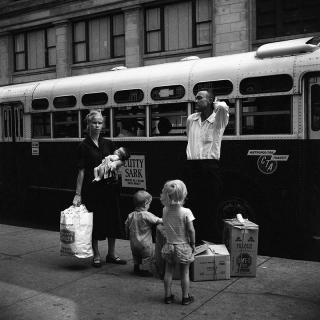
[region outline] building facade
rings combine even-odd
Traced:
[[[249,51],[264,43],[281,40],[320,35],[320,21],[316,15],[320,8],[320,2],[316,0],[182,0],[175,1],[160,0],[89,0],[2,0],[0,6],[0,86],[105,71],[118,66],[134,67],[176,61],[188,56],[208,57]]]

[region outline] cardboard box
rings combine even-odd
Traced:
[[[259,227],[254,223],[246,220],[242,223],[237,219],[224,219],[224,224],[223,241],[229,251],[230,255],[231,267],[231,276],[244,276],[255,277],[256,275],[257,254],[258,250],[258,235]]]
[[[230,256],[228,251],[225,245],[221,244],[207,244],[196,248],[195,259],[191,266],[191,281],[202,281],[215,280],[230,279]],[[205,251],[202,250],[205,248]]]

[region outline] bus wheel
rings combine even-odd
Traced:
[[[227,198],[223,200],[218,204],[215,224],[217,233],[222,236],[223,228],[223,219],[230,219],[235,218],[238,213],[242,214],[243,218],[252,221],[256,221],[256,217],[253,209],[251,204],[245,199],[241,197],[232,196]]]

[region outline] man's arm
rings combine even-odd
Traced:
[[[221,129],[226,127],[228,123],[229,119],[229,108],[227,104],[223,101],[216,101],[218,102],[214,102],[215,110],[216,115],[215,120],[218,128]]]

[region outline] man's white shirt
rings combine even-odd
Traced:
[[[225,102],[219,102],[216,108],[213,112],[206,120],[202,122],[201,119],[200,113],[194,113],[189,116],[187,120],[187,129],[188,143],[186,151],[188,160],[207,159],[213,159],[220,160],[220,152],[222,137],[229,120],[229,108]]]

